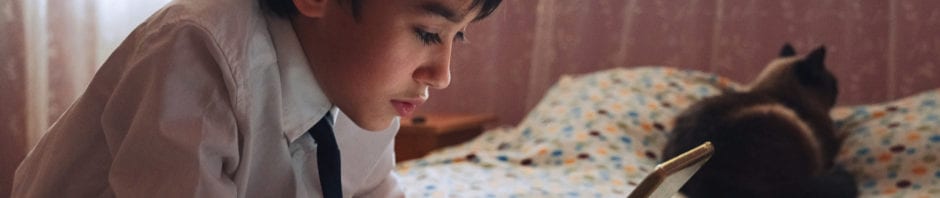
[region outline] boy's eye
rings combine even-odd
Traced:
[[[440,37],[437,33],[431,33],[424,30],[420,28],[414,28],[415,33],[418,38],[427,45],[433,44],[437,44],[442,43],[442,41]]]

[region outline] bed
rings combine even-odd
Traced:
[[[518,126],[493,129],[466,143],[437,151],[425,157],[397,164],[397,171],[409,197],[626,197],[660,159],[660,153],[675,116],[684,108],[705,97],[717,94],[723,89],[738,89],[740,85],[726,78],[712,74],[664,67],[641,67],[637,68],[617,68],[583,75],[562,77]],[[836,121],[837,129],[849,135],[836,161],[858,177],[858,185],[862,197],[940,197],[940,136],[940,88],[888,103],[859,106],[839,107],[831,113]]]

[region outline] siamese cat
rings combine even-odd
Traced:
[[[716,149],[714,155],[680,190],[690,198],[709,197],[857,197],[857,190],[853,176],[840,167],[834,166],[834,159],[841,145],[841,138],[836,135],[829,113],[835,103],[838,92],[836,79],[825,67],[826,48],[820,47],[804,56],[797,56],[791,45],[787,44],[781,50],[779,58],[770,62],[754,81],[741,91],[728,90],[720,95],[704,99],[692,105],[677,117],[675,126],[663,154],[664,159],[669,159],[707,141],[711,141]]]

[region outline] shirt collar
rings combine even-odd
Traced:
[[[269,29],[275,48],[281,81],[281,119],[283,132],[288,142],[293,142],[305,133],[330,110],[335,123],[336,109],[323,92],[316,80],[290,21],[291,20],[269,14],[266,14]]]

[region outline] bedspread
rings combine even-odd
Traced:
[[[650,171],[660,159],[660,154],[675,116],[688,106],[702,98],[718,94],[724,89],[738,89],[739,84],[714,74],[663,67],[618,68],[576,76],[563,76],[518,126],[493,129],[466,143],[434,152],[428,156],[398,164],[397,171],[409,197],[625,197]],[[860,188],[864,196],[940,196],[940,163],[937,159],[940,149],[940,125],[937,103],[938,90],[898,101],[876,105],[849,107],[841,107],[833,112],[840,130],[849,130],[850,135],[837,161],[858,176]]]

